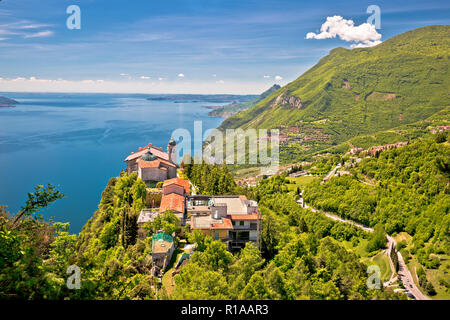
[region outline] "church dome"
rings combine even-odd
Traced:
[[[174,139],[172,137],[169,141],[169,145],[174,146],[176,146],[176,143]]]
[[[151,161],[156,160],[156,157],[149,149],[146,153],[141,156],[141,159],[144,161]]]

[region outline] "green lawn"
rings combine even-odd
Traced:
[[[372,265],[374,264],[380,267],[381,280],[384,282],[390,279],[392,273],[387,255],[381,251],[375,254],[372,258],[367,250],[366,251],[368,240],[366,239],[361,239],[356,246],[350,241],[343,241],[342,244],[346,249],[354,253],[361,258],[359,260],[367,265]]]
[[[450,278],[449,274],[450,270],[450,255],[438,255],[441,261],[441,264],[438,269],[428,269],[424,268],[426,275],[428,281],[431,282],[437,293],[435,296],[431,296],[432,299],[439,300],[450,300],[450,288],[448,288],[444,285],[442,280],[443,280],[450,285]],[[417,260],[415,255],[409,254],[409,261],[407,264],[409,270],[413,276],[414,283],[420,288],[422,292],[426,294],[424,289],[420,287],[417,278],[416,270],[421,266]],[[407,243],[406,249],[411,253],[412,246],[412,242],[411,244],[412,237],[405,232],[401,232],[394,237],[397,242],[403,241]]]
[[[446,283],[450,284],[450,278],[449,274],[450,268],[450,262],[447,255],[447,260],[441,260],[441,266],[437,269],[427,269],[426,272],[427,278],[433,285],[437,293],[436,295],[431,298],[439,300],[450,300],[450,289],[440,283],[441,279],[445,281]]]
[[[174,266],[175,264],[179,259],[184,251],[182,248],[177,248],[174,253],[173,252],[172,258],[162,278],[162,285],[165,289],[168,295],[172,294],[173,289],[172,282],[172,273],[174,270]]]
[[[434,300],[450,300],[450,290],[440,283],[440,279],[444,279],[448,283],[450,283],[449,270],[450,272],[450,256],[440,255],[439,256],[441,259],[441,264],[438,269],[425,269],[425,271],[428,281],[431,282],[437,294],[430,297]],[[417,280],[416,269],[420,265],[414,256],[413,257],[408,264],[409,269],[413,275],[414,283],[421,288],[421,291],[425,293],[423,289],[419,285]]]
[[[301,189],[303,189],[306,185],[310,183],[316,179],[318,179],[318,177],[314,176],[301,176],[303,177],[299,177],[293,178],[289,177],[286,179],[292,183],[288,185],[289,192],[290,191],[296,191],[298,186]]]
[[[392,271],[390,267],[389,260],[387,256],[387,255],[382,252],[380,252],[370,260],[380,267],[381,279],[383,282],[389,280],[392,274]]]

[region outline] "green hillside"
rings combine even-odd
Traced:
[[[351,49],[339,48],[334,49],[313,67],[294,81],[274,92],[249,110],[237,114],[225,120],[219,129],[236,128],[279,128],[289,139],[281,146],[282,150],[289,149],[290,142],[305,146],[296,151],[303,154],[319,151],[341,143],[358,136],[370,134],[421,121],[450,106],[448,62],[450,49],[450,26],[427,26],[394,37],[375,47]]]
[[[250,101],[245,102],[233,103],[223,106],[212,111],[207,114],[213,116],[225,117],[229,117],[241,111],[247,110],[261,101],[267,97],[273,92],[281,88],[278,84],[274,84],[274,85],[265,91],[260,95],[254,99]]]

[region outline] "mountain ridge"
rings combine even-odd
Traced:
[[[244,102],[233,103],[219,107],[214,110],[209,112],[208,115],[212,116],[216,116],[223,117],[227,118],[241,111],[245,111],[264,99],[268,96],[273,92],[281,88],[281,85],[275,84],[254,99],[250,101]]]
[[[233,128],[262,128],[266,129],[279,128],[282,135],[291,136],[290,129],[295,129],[299,138],[307,136],[309,131],[321,135],[322,141],[304,144],[307,148],[317,150],[317,144],[322,145],[322,149],[339,144],[357,136],[374,133],[423,120],[442,110],[450,105],[448,68],[450,41],[450,26],[429,26],[409,31],[393,37],[374,47],[349,49],[339,47],[332,50],[315,65],[293,81],[274,92],[254,106],[225,120],[218,129],[222,130]]]

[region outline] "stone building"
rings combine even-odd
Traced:
[[[152,145],[151,143],[143,148],[139,148],[139,152],[131,153],[125,160],[127,167],[127,174],[134,172],[136,172],[139,178],[145,181],[157,182],[175,178],[177,174],[176,142],[172,139],[170,139],[167,149],[167,153],[162,150],[163,149]]]
[[[190,191],[190,186],[189,181],[184,179],[178,178],[172,178],[174,179],[165,180],[163,186],[163,194],[162,198],[159,212],[162,213],[171,209],[180,220],[181,225],[185,225],[186,205],[186,197]]]

